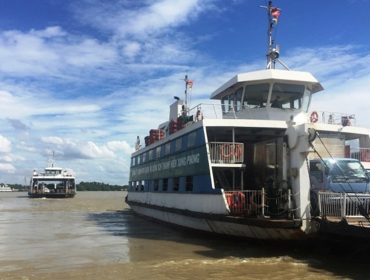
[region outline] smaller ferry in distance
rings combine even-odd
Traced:
[[[11,192],[14,190],[11,188],[7,185],[3,183],[1,183],[0,186],[0,192]]]
[[[29,188],[28,196],[31,198],[73,198],[76,194],[76,188],[75,177],[72,172],[59,167],[55,167],[53,162],[46,167],[43,173],[38,173],[35,169],[33,172]]]

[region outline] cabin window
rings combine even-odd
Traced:
[[[178,177],[174,177],[173,180],[173,191],[179,191],[179,186],[180,184],[179,179]]]
[[[153,158],[153,150],[150,150],[148,153],[148,161],[152,160]]]
[[[230,111],[231,103],[230,96],[228,95],[229,96],[225,96],[221,99],[222,109],[223,113],[226,113]]]
[[[192,192],[193,190],[193,177],[191,176],[186,176],[185,188],[187,192]]]
[[[242,108],[242,100],[243,88],[239,88],[235,93],[233,96],[233,100],[234,111],[240,111]]]
[[[160,180],[156,179],[154,181],[154,191],[158,191],[159,187],[159,181]]]
[[[271,98],[271,107],[287,109],[302,109],[303,100],[309,98],[305,93],[305,86],[303,85],[291,84],[275,83],[273,86]],[[307,103],[307,101],[304,102]]]
[[[195,146],[196,140],[196,131],[193,132],[188,134],[187,139],[187,147],[189,148]]]
[[[266,107],[268,95],[269,93],[270,84],[266,83],[262,84],[260,84],[250,85],[246,86],[245,91],[245,98],[243,104],[246,108],[259,108]]]
[[[146,152],[142,154],[142,163],[145,163],[147,160],[147,152]]]
[[[139,191],[144,191],[144,186],[142,181],[141,180],[137,182],[138,184],[136,189]]]
[[[158,160],[161,156],[161,146],[158,146],[156,149],[156,157]]]
[[[170,151],[171,146],[171,142],[169,142],[165,144],[165,155],[169,155],[171,150]]]
[[[162,191],[167,191],[168,187],[168,178],[164,178],[162,182]]]
[[[182,145],[182,137],[181,137],[177,139],[176,138],[175,145],[175,152],[181,151]]]

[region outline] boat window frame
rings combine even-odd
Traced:
[[[168,178],[163,178],[162,181],[162,190],[163,192],[167,192],[168,190]]]
[[[193,192],[194,184],[194,177],[192,176],[186,176],[185,179],[185,191],[188,192]],[[190,177],[190,181],[189,183],[189,179]]]
[[[196,146],[197,138],[198,134],[198,130],[195,130],[187,134],[187,148],[191,148]]]
[[[172,180],[172,190],[175,192],[179,192],[180,188],[180,178],[178,177],[173,177]]]

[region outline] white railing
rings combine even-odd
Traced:
[[[327,217],[336,217],[343,218],[358,217],[362,217],[363,212],[369,214],[370,210],[370,194],[354,194],[342,193],[322,192],[318,192],[318,203],[320,214],[320,216]],[[360,210],[362,207],[363,211]]]
[[[290,190],[283,192],[279,192],[275,195],[267,194],[264,188],[260,190],[245,190],[225,191],[226,200],[230,210],[230,215],[237,216],[253,216],[276,217],[289,217],[292,209],[291,194]]]
[[[356,119],[354,114],[349,114],[334,112],[317,111],[313,111],[309,113],[310,121],[312,120],[311,115],[313,119],[316,112],[318,117],[317,122],[322,123],[339,125],[346,126],[352,126],[356,125]]]
[[[244,161],[244,144],[242,143],[224,142],[210,142],[209,145],[210,154],[211,162],[213,163],[224,164],[228,164],[243,163]]]
[[[221,104],[211,104],[201,103],[190,109],[189,110],[189,115],[193,115],[193,120],[196,121],[203,119],[203,118],[208,119],[222,119],[222,115]]]

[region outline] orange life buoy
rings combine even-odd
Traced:
[[[221,159],[225,159],[231,157],[233,153],[232,152],[231,145],[227,144],[223,144],[220,149],[220,153]]]
[[[318,120],[318,113],[315,111],[313,111],[310,116],[310,120],[312,123],[316,123]]]
[[[240,213],[245,209],[245,197],[244,193],[240,192],[235,192],[233,195],[233,202],[232,206],[234,211],[236,211]]]
[[[240,157],[242,152],[241,150],[241,146],[236,144],[223,144],[220,149],[220,153],[221,159],[226,159],[230,157],[234,156],[237,158],[239,158]]]

